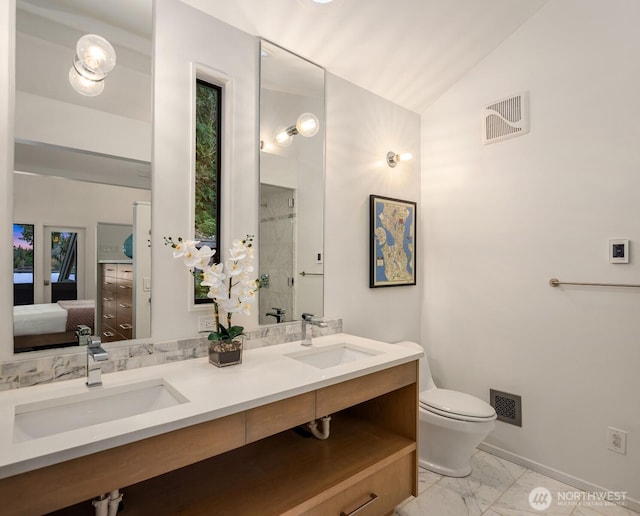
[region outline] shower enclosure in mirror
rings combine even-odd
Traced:
[[[324,204],[324,173],[325,103],[324,69],[267,41],[260,41],[260,200],[259,269],[261,288],[259,292],[259,324],[270,324],[300,319],[303,311],[323,316]]]
[[[150,337],[150,260],[151,140],[152,0],[46,0],[16,0],[14,212],[14,352],[78,345],[76,330],[80,324],[105,341]],[[99,45],[95,51],[84,46],[87,33],[100,36],[88,38]],[[103,65],[102,57],[113,50],[113,60]]]

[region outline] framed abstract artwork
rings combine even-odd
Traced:
[[[370,194],[370,288],[412,285],[416,285],[416,217],[417,203]]]

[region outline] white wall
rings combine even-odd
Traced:
[[[97,110],[23,92],[16,91],[16,117],[15,138],[40,142],[66,147],[144,161],[150,161],[151,149],[150,133],[151,129],[150,123],[112,114]],[[114,133],[119,137],[113,138]]]
[[[567,281],[640,283],[640,175],[640,126],[637,121],[640,110],[640,33],[637,29],[640,4],[634,0],[551,0],[542,10],[450,90],[422,116],[423,218],[427,244],[422,267],[426,274],[422,337],[439,386],[462,390],[488,400],[490,387],[522,395],[523,428],[498,423],[488,443],[595,485],[629,492],[628,496],[640,500],[640,373],[639,289],[573,287],[551,288],[547,282],[552,276]],[[531,131],[528,135],[487,146],[481,144],[480,120],[482,105],[524,90],[531,92]],[[632,263],[612,266],[606,257],[609,238],[630,238]],[[606,433],[608,425],[628,431],[628,455],[606,451]]]
[[[423,274],[422,266],[417,268],[417,286],[409,286],[369,289],[369,195],[374,194],[418,202],[418,215],[421,209],[420,196],[420,120],[419,116],[331,74],[327,74],[326,93],[327,109],[325,241],[325,315],[343,317],[345,332],[391,342],[408,339],[419,341],[421,289]],[[386,163],[386,153],[391,150],[398,152],[412,151],[416,158],[391,169]],[[419,260],[422,252],[420,220],[418,220],[417,255]]]
[[[170,249],[163,245],[163,236],[188,237],[193,234],[193,148],[194,78],[192,72],[194,64],[209,70],[225,83],[223,123],[222,190],[222,207],[224,215],[221,241],[224,259],[231,240],[250,234],[258,235],[258,131],[257,127],[258,91],[258,51],[256,38],[174,0],[157,0],[155,8],[154,121],[153,151],[152,258],[153,269],[152,280],[152,334],[155,339],[175,339],[197,334],[197,317],[203,314],[202,310],[189,311],[190,297],[190,284],[188,272],[181,261],[173,259]],[[234,324],[257,326],[257,314],[255,309],[250,318],[245,321],[239,316],[234,316]]]

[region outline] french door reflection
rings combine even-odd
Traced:
[[[55,303],[61,300],[74,300],[78,299],[81,260],[78,252],[83,234],[76,229],[45,227],[45,241],[48,247],[48,255],[45,259],[44,303]]]

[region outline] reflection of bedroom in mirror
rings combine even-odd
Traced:
[[[82,344],[86,334],[100,336],[103,342],[150,337],[151,85],[152,0],[117,0],[106,3],[101,0],[16,0],[16,76],[14,178],[14,352],[19,352]],[[115,65],[100,84],[81,84],[89,69],[76,43],[86,34],[98,34],[112,45],[116,56]]]

